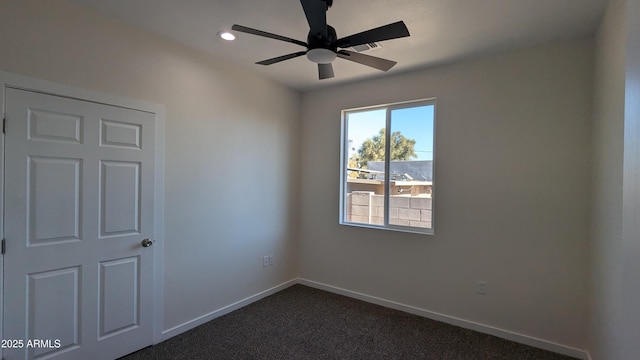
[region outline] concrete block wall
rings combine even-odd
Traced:
[[[430,228],[432,224],[432,199],[428,196],[392,195],[390,198],[390,224],[409,226]],[[373,192],[363,191],[354,191],[351,193],[347,194],[346,208],[347,216],[347,222],[352,222],[383,225],[384,221],[384,197]]]

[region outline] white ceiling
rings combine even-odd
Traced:
[[[396,39],[383,42],[383,48],[365,52],[370,55],[389,59],[399,62],[388,74],[435,65],[483,53],[551,41],[590,35],[595,31],[608,0],[350,0],[335,0],[327,15],[327,22],[336,29],[339,38],[400,20],[405,22],[411,34],[409,38]],[[237,40],[227,43],[215,35],[222,30],[229,30],[234,23],[305,41],[309,29],[299,0],[70,0],[158,33],[177,41],[202,50],[217,58],[233,62],[298,90],[306,90],[348,81],[386,75],[381,71],[341,59],[334,60],[335,79],[318,80],[317,67],[303,56],[268,66],[253,64],[258,61],[305,49],[297,45],[237,32]]]

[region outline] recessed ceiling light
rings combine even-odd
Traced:
[[[225,31],[220,31],[222,32],[218,32],[218,36],[223,39],[227,41],[231,41],[236,39],[235,35],[229,32]]]

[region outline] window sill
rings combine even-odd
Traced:
[[[408,233],[424,235],[434,235],[434,228],[425,228],[407,227],[395,225],[388,225],[386,226],[382,225],[366,224],[362,223],[344,222],[341,221],[339,224],[345,226],[364,228],[380,230]]]

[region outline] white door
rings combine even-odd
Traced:
[[[152,344],[153,246],[145,247],[142,241],[153,236],[154,136],[155,116],[151,113],[16,89],[6,89],[7,123],[5,149],[5,227],[6,247],[4,280],[4,340],[13,340],[14,349],[4,349],[4,359],[114,359]]]

